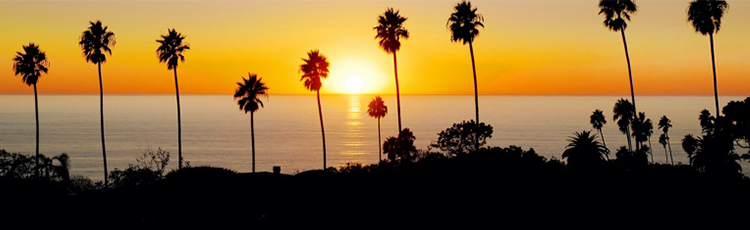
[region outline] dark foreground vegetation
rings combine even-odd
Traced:
[[[484,148],[479,151],[449,157],[439,153],[418,153],[414,162],[392,161],[374,165],[349,164],[338,169],[308,171],[293,175],[266,173],[238,173],[227,169],[208,167],[188,167],[163,175],[163,166],[141,161],[125,170],[114,170],[110,176],[111,186],[108,190],[83,178],[64,179],[54,174],[40,177],[4,177],[0,182],[0,194],[3,199],[3,222],[71,226],[96,226],[102,222],[111,226],[143,227],[240,226],[244,228],[280,226],[340,226],[345,223],[431,223],[489,223],[494,224],[523,223],[531,225],[597,221],[609,222],[624,218],[642,222],[646,218],[700,216],[704,218],[721,213],[747,214],[747,196],[750,192],[750,181],[739,174],[730,175],[699,172],[689,165],[627,164],[615,159],[593,167],[570,167],[555,159],[545,159],[533,151],[513,146],[506,148]],[[160,162],[158,158],[150,158],[150,163]]]

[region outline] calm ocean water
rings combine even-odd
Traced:
[[[592,130],[588,118],[593,110],[602,108],[608,121],[604,128],[604,135],[610,150],[626,144],[626,137],[619,132],[612,118],[612,107],[619,96],[480,96],[480,119],[494,127],[494,136],[487,143],[492,146],[518,145],[526,149],[533,148],[542,156],[560,158],[573,131]],[[255,116],[256,146],[256,162],[258,171],[271,171],[272,166],[282,166],[282,173],[293,173],[306,170],[322,168],[322,148],[316,100],[314,96],[300,95],[273,95]],[[181,99],[183,112],[183,156],[193,166],[211,165],[243,172],[251,171],[250,115],[239,111],[231,95],[183,95]],[[146,148],[162,148],[172,153],[170,168],[177,167],[177,139],[176,108],[174,95],[105,95],[105,125],[109,167],[122,169],[135,162]],[[101,181],[102,176],[98,95],[39,95],[40,123],[40,152],[47,155],[55,155],[65,152],[71,156],[73,173]],[[329,166],[340,166],[348,162],[373,163],[378,162],[377,121],[366,114],[371,95],[326,95],[321,97],[325,124]],[[437,133],[457,122],[474,118],[473,96],[425,96],[410,95],[402,97],[402,123],[415,133],[417,148],[426,149],[430,143],[437,140]],[[698,114],[703,108],[713,109],[713,98],[709,96],[637,96],[637,107],[656,123],[663,114],[672,120],[674,127],[670,132],[675,161],[687,163],[687,157],[680,145],[680,140],[686,133],[699,134]],[[34,95],[0,95],[0,148],[13,152],[33,154],[35,146],[34,109]],[[390,113],[382,120],[383,139],[397,134],[396,100],[394,96],[383,96]],[[664,150],[658,143],[659,129],[652,137],[655,162],[665,162]],[[738,96],[721,96],[721,104],[745,98]],[[750,167],[742,162],[746,176]]]

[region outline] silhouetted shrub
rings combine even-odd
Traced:
[[[383,150],[384,154],[387,154],[389,160],[394,161],[411,162],[414,158],[418,151],[414,145],[414,140],[416,139],[412,132],[407,128],[402,129],[397,137],[391,137],[387,138],[383,145]]]
[[[492,137],[493,130],[492,126],[481,122],[477,125],[476,121],[472,120],[468,121],[464,121],[460,123],[455,123],[449,128],[438,133],[439,137],[437,141],[430,146],[437,148],[454,156],[461,155],[478,150],[477,147],[480,147],[486,144],[486,140]]]

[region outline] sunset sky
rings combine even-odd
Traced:
[[[400,84],[402,94],[473,94],[471,63],[468,46],[451,42],[446,22],[456,0],[423,0],[375,1],[371,0],[327,1],[318,0],[154,1],[0,1],[0,93],[21,94],[34,93],[12,71],[12,58],[22,46],[35,41],[46,54],[51,63],[49,74],[41,77],[38,86],[41,94],[98,94],[97,67],[85,61],[77,42],[90,21],[100,20],[116,34],[117,43],[103,68],[105,94],[174,94],[173,74],[156,58],[157,39],[171,27],[184,34],[192,49],[185,53],[187,61],[179,65],[180,92],[184,94],[232,94],[237,82],[249,72],[258,74],[269,85],[271,94],[307,94],[300,80],[299,66],[309,50],[318,49],[331,61],[331,75],[323,84],[322,93],[395,94],[392,58],[378,47],[375,35],[376,17],[392,6],[408,18],[404,25],[411,35],[398,53]],[[474,0],[473,4],[485,18],[485,26],[474,44],[480,94],[629,94],[627,68],[620,34],[606,29],[602,24],[603,16],[598,15],[598,0]],[[636,94],[713,94],[709,38],[696,33],[686,19],[687,0],[635,0],[640,10],[633,17],[626,31],[631,56]],[[715,36],[720,94],[749,95],[750,88],[750,0],[729,0],[729,9],[723,20],[721,31]],[[352,91],[358,84],[362,84],[361,90]]]

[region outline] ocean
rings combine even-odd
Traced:
[[[520,146],[525,149],[532,148],[541,156],[560,159],[570,137],[575,131],[592,130],[589,117],[594,109],[602,109],[608,121],[603,129],[606,143],[612,151],[627,144],[625,135],[619,132],[612,118],[612,108],[617,99],[630,96],[502,96],[480,95],[480,120],[491,125],[495,130],[488,146]],[[290,174],[323,167],[321,135],[315,95],[271,95],[255,116],[256,160],[257,171],[271,171],[273,166],[281,166],[282,173]],[[251,172],[250,115],[240,111],[231,95],[182,95],[183,158],[192,166],[216,166],[243,172]],[[175,95],[104,95],[105,129],[109,169],[124,169],[147,149],[161,148],[172,153],[168,168],[177,168],[177,125]],[[100,132],[98,95],[39,95],[40,152],[48,156],[67,153],[71,156],[72,174],[85,176],[97,180],[103,179]],[[369,164],[378,162],[377,120],[367,115],[367,105],[375,95],[322,95],[321,100],[325,125],[329,166],[341,166],[349,162]],[[414,131],[416,148],[425,149],[438,138],[438,133],[455,123],[475,118],[473,95],[406,95],[401,97],[403,126]],[[701,135],[698,116],[702,109],[714,110],[713,96],[636,96],[637,108],[656,124],[661,116],[666,115],[672,120],[673,127],[670,132],[674,161],[688,164],[688,157],[679,144],[685,134]],[[35,148],[34,95],[0,95],[0,149],[33,155]],[[390,112],[381,121],[383,139],[398,134],[396,96],[384,95],[384,100]],[[652,141],[654,162],[665,163],[665,153],[657,138],[661,132],[655,128]],[[731,100],[743,100],[743,96],[720,96],[720,102],[724,105]],[[744,160],[743,171],[747,176],[750,168]]]

